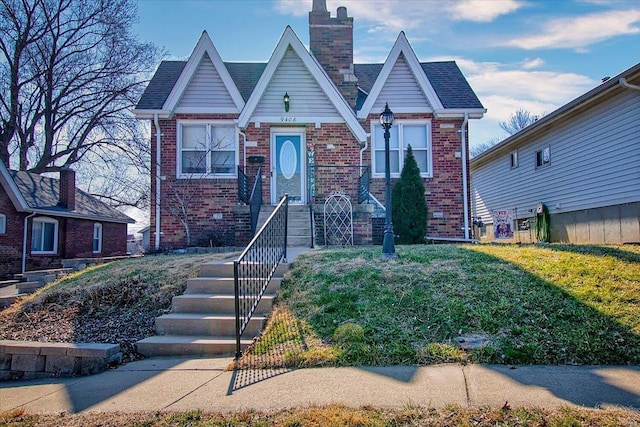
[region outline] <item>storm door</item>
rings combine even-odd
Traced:
[[[295,133],[277,132],[272,135],[272,168],[271,191],[271,203],[276,204],[284,194],[289,194],[290,199],[290,203],[304,203],[306,200],[305,185],[304,140],[304,133]]]

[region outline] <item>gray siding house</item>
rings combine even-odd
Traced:
[[[545,205],[550,214],[551,242],[617,244],[640,242],[640,63],[612,78],[472,159],[470,165],[472,192],[472,212],[475,220],[481,219],[485,227],[475,229],[475,235],[483,241],[501,237],[507,241],[520,242],[536,241],[535,225],[539,203]],[[501,233],[496,225],[507,217],[509,233]]]

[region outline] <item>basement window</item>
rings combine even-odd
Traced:
[[[516,150],[510,153],[510,168],[513,169],[517,168],[519,166],[518,151]]]
[[[6,234],[6,215],[4,214],[0,214],[0,234]]]
[[[50,218],[34,218],[32,225],[31,254],[57,254],[58,238],[58,221]]]

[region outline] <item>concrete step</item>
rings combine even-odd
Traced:
[[[311,234],[307,235],[309,236],[288,236],[287,239],[287,245],[290,246],[304,246],[309,247],[311,243]]]
[[[310,227],[306,226],[308,227],[303,227],[289,228],[287,232],[287,236],[310,236],[311,232]]]
[[[157,335],[205,335],[218,337],[222,336],[231,337],[235,336],[235,316],[214,315],[182,313],[172,313],[156,318],[155,326]],[[255,336],[259,334],[263,328],[266,318],[262,316],[253,316],[246,328],[245,333],[248,336]]]
[[[14,303],[15,301],[21,297],[28,295],[26,294],[21,294],[15,293],[17,294],[9,295],[0,295],[0,309],[8,307]]]
[[[172,297],[172,313],[213,313],[227,315],[235,315],[235,295],[188,294]],[[273,307],[274,295],[264,295],[261,299],[255,313],[259,315],[263,315],[269,313]]]
[[[201,264],[199,277],[210,278],[234,278],[234,262],[212,262],[212,263]],[[274,277],[283,277],[288,270],[288,264],[280,263],[277,268],[274,274]]]
[[[234,278],[215,278],[211,277],[207,278],[203,277],[193,278],[187,280],[187,286],[185,294],[200,294],[223,295],[234,295]],[[267,293],[271,294],[276,293],[280,288],[282,278],[272,278],[267,289]]]
[[[206,355],[231,355],[235,354],[236,348],[236,343],[235,338],[224,337],[171,335],[163,335],[150,337],[137,342],[136,345],[138,352],[148,357],[161,356],[178,356],[187,355],[191,356]],[[244,349],[250,345],[252,340],[244,338],[241,342],[241,348]]]
[[[41,288],[46,284],[38,281],[29,281],[27,282],[19,282],[19,283],[15,285],[17,289],[18,293],[32,293]]]
[[[10,279],[8,280],[4,280],[0,281],[0,289],[9,286],[14,285],[20,282],[20,280]]]

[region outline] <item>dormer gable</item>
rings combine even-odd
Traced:
[[[299,63],[303,64],[307,74],[317,86],[337,113],[340,120],[345,122],[354,136],[361,142],[366,142],[366,133],[358,121],[352,109],[333,82],[317,61],[306,49],[291,27],[287,26],[266,67],[239,117],[238,123],[241,128],[245,128],[253,118],[261,102],[269,92],[271,85],[277,80],[276,73],[283,63],[295,64]],[[304,102],[304,96],[297,96],[293,93],[287,92],[291,98],[291,103],[298,102]],[[322,122],[322,117],[302,117],[303,121]],[[286,120],[283,109],[279,114]],[[278,96],[284,96],[285,91]]]
[[[244,107],[245,103],[240,93],[207,32],[203,32],[179,77],[163,106],[163,110],[172,112],[195,113],[239,113]]]
[[[400,33],[362,107],[358,112],[357,117],[361,119],[366,119],[370,113],[382,111],[384,104],[388,102],[392,110],[397,113],[432,112],[443,109],[442,103],[422,68],[404,33]],[[396,105],[390,97],[400,98]]]

